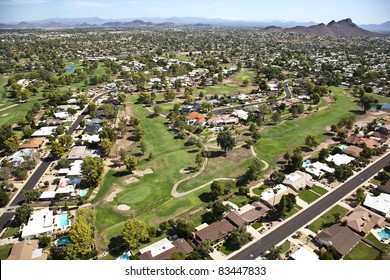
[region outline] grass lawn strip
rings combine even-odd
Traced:
[[[344,259],[357,260],[375,260],[378,255],[379,255],[379,251],[376,249],[372,247],[361,241],[344,257]]]
[[[340,218],[344,217],[348,211],[348,210],[338,205],[336,205],[312,223],[309,226],[308,224],[308,228],[312,231],[316,233],[321,229],[322,224],[325,224],[330,223],[335,221],[335,216],[334,218],[333,214],[338,213],[340,214]]]
[[[298,194],[299,198],[300,198],[305,201],[305,202],[310,203],[314,201],[320,197],[320,195],[310,190],[305,190],[307,189],[300,191]]]
[[[370,241],[383,250],[387,250],[385,249],[389,246],[381,242],[371,233],[369,233],[366,237],[366,239]]]
[[[11,250],[13,246],[13,244],[9,244],[1,246],[0,247],[0,260],[6,260],[8,257]]]
[[[351,110],[362,110],[359,106],[351,100],[351,98],[345,94],[341,88],[331,87],[336,100],[329,108],[322,111],[313,113],[306,117],[290,121],[287,121],[275,126],[265,128],[261,133],[262,136],[260,140],[254,147],[258,155],[260,155],[262,159],[269,163],[271,168],[275,167],[276,163],[281,156],[288,151],[290,151],[295,147],[301,146],[305,145],[305,137],[309,134],[316,136],[320,142],[324,141],[327,137],[324,133],[326,127],[338,121],[341,117],[345,116],[352,115]]]
[[[321,196],[327,193],[329,191],[323,188],[318,186],[313,186],[315,187],[311,188],[311,191],[316,193]]]

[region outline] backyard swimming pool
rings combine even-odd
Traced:
[[[87,194],[89,190],[88,188],[84,189],[80,189],[80,197],[85,197]]]
[[[63,228],[64,227],[66,227],[70,225],[69,220],[68,214],[63,214],[58,217],[59,226]]]
[[[66,73],[69,73],[74,72],[76,67],[74,66],[70,66],[65,69]]]
[[[71,241],[68,236],[64,236],[60,238],[56,241],[56,246],[59,247],[61,247],[66,246],[66,245],[71,243]]]
[[[378,233],[381,238],[386,240],[390,239],[390,229],[386,228],[385,228]]]

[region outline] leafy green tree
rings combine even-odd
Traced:
[[[162,110],[161,106],[157,105],[156,104],[153,108],[154,116],[156,116],[156,117],[160,115],[162,111]]]
[[[62,135],[57,138],[59,139],[57,139],[60,144],[65,150],[65,151],[69,151],[69,150],[71,147],[73,143],[73,139],[71,135]]]
[[[281,118],[281,113],[279,111],[275,111],[271,116],[272,121],[276,124],[280,122]]]
[[[23,137],[26,139],[30,138],[33,133],[34,133],[34,129],[33,129],[29,126],[24,126],[22,131],[23,133]]]
[[[269,253],[266,255],[267,259],[272,260],[279,260],[281,259],[281,255],[282,251],[280,246],[278,246],[272,245],[270,249],[269,248]]]
[[[261,160],[257,158],[255,158],[251,163],[247,170],[245,174],[245,178],[250,181],[254,181],[260,178],[261,172],[262,171],[261,164]]]
[[[104,165],[103,160],[97,157],[94,157],[88,156],[83,159],[83,161],[81,165],[82,179],[85,181],[87,185],[91,187],[95,187],[100,183],[102,176],[103,171],[104,169]]]
[[[261,138],[261,135],[259,131],[257,129],[255,132],[254,130],[251,134],[251,136],[253,143],[257,143]]]
[[[22,193],[25,197],[26,198],[26,202],[29,203],[33,201],[35,201],[39,198],[40,194],[40,192],[39,191],[35,189],[31,189],[31,190],[24,191],[23,189]]]
[[[204,159],[201,153],[199,153],[196,155],[195,162],[196,166],[198,170],[202,167],[204,160]]]
[[[215,195],[215,197],[217,197],[223,195],[225,191],[224,184],[222,182],[218,181],[213,181],[210,187],[211,193]]]
[[[138,248],[141,244],[141,242],[146,242],[149,238],[148,231],[144,224],[140,221],[135,219],[128,219],[125,224],[122,233],[123,238],[131,250],[134,250]]]
[[[321,100],[321,98],[319,94],[318,93],[314,93],[311,97],[314,104],[318,104]]]
[[[92,117],[96,117],[97,115],[97,107],[96,103],[92,102],[89,103],[87,108],[89,113],[91,116]]]
[[[38,242],[39,248],[45,248],[50,245],[51,239],[51,237],[49,236],[43,236],[39,238],[39,244]]]
[[[319,142],[316,136],[312,135],[308,135],[305,139],[305,144],[310,148],[311,148],[315,147],[319,145]]]
[[[236,250],[240,249],[243,245],[247,244],[248,242],[252,240],[252,238],[251,234],[246,231],[245,227],[241,227],[233,230],[233,232],[229,235],[225,241],[225,245],[231,250]]]
[[[113,144],[108,138],[103,138],[99,144],[99,147],[102,153],[102,155],[106,157],[107,156],[110,154]]]
[[[175,92],[171,89],[166,89],[166,91],[164,93],[164,100],[168,102],[169,102],[173,101],[176,97],[176,96]]]
[[[67,245],[64,250],[65,255],[65,259],[71,260],[80,259],[88,259],[92,257],[96,254],[95,249],[95,236],[96,232],[95,227],[95,212],[91,209],[85,208],[79,210],[77,214],[76,221],[72,226],[69,232],[69,237],[72,243]]]
[[[219,132],[217,138],[217,142],[218,146],[220,146],[222,150],[226,153],[231,150],[236,146],[236,143],[234,138],[228,130],[224,130]]]
[[[58,142],[56,141],[57,142],[53,142],[52,145],[51,153],[54,157],[59,158],[60,158],[64,155],[65,151],[64,147]]]
[[[366,112],[371,109],[371,107],[378,103],[378,100],[374,98],[374,97],[370,95],[364,94],[360,99],[360,103],[364,111],[365,112]]]
[[[221,201],[217,201],[212,204],[212,208],[211,212],[213,216],[216,220],[221,220],[223,217],[225,212],[229,211],[229,207],[226,205],[224,205]]]
[[[349,166],[345,164],[341,164],[340,166],[336,166],[335,170],[334,175],[338,181],[343,182],[353,175],[353,170]]]
[[[146,142],[145,142],[141,140],[140,142],[140,146],[141,154],[143,155],[145,154],[147,150],[147,146]]]
[[[280,184],[284,181],[285,177],[285,173],[284,175],[283,173],[278,171],[274,171],[270,176],[270,179],[276,183],[276,184]]]
[[[15,209],[15,222],[17,226],[19,226],[23,224],[27,224],[29,218],[33,210],[32,206],[29,204],[27,203]]]
[[[181,251],[173,251],[171,254],[170,259],[173,260],[185,260],[185,254]]]
[[[133,172],[136,168],[138,164],[138,162],[137,158],[133,156],[128,156],[130,157],[127,157],[124,163],[126,167],[126,168],[129,172]]]
[[[126,98],[126,94],[122,92],[120,93],[119,93],[117,97],[119,102],[123,104],[125,102]]]
[[[134,128],[133,132],[133,136],[136,141],[139,141],[145,133],[140,124],[139,124]]]
[[[325,161],[325,160],[329,155],[329,151],[327,149],[323,148],[319,151],[318,160],[321,161]]]
[[[5,141],[10,138],[14,137],[14,134],[12,128],[12,124],[4,124],[0,126],[0,149],[4,149],[5,147]]]
[[[302,154],[300,150],[301,149],[298,149],[294,150],[293,154],[290,159],[289,158],[288,164],[290,171],[295,171],[301,168],[303,163],[303,159]]]
[[[8,195],[6,191],[3,190],[3,188],[0,188],[0,208],[6,206],[8,204],[9,200],[10,200]]]
[[[359,188],[358,190],[357,188],[356,194],[356,198],[358,202],[362,204],[365,200],[366,196],[365,197],[365,192],[363,188]]]
[[[270,106],[264,103],[258,106],[259,114],[261,115],[263,123],[265,119],[265,117],[266,115],[270,115],[272,112],[272,110]]]
[[[14,153],[19,150],[19,145],[18,138],[16,134],[13,134],[11,137],[7,138],[4,142],[4,152],[6,155],[10,155],[10,154]]]

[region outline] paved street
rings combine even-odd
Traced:
[[[390,159],[390,154],[387,155],[351,179],[351,180],[340,186],[335,190],[317,202],[277,228],[257,241],[252,245],[244,249],[229,259],[238,260],[244,260],[255,259],[268,250],[273,244],[277,244],[307,224],[313,219],[324,212],[330,207],[334,205],[349,193],[358,187],[359,185],[367,180],[374,175],[389,163]]]
[[[35,171],[30,177],[25,184],[22,189],[13,200],[10,205],[12,207],[19,206],[23,204],[26,199],[22,193],[23,189],[25,191],[33,189],[36,184],[37,184],[52,162],[54,160],[50,154],[45,158],[44,158],[38,167]],[[87,113],[87,105],[85,108],[74,122],[70,127],[67,134],[71,135],[77,128],[82,120],[86,117]],[[9,220],[13,218],[14,212],[6,212],[0,216],[0,233],[4,229]],[[94,97],[91,101],[95,102],[101,97],[108,92],[103,93],[98,95]]]

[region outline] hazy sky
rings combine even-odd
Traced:
[[[68,0],[64,1],[54,0],[0,0],[0,22],[13,22],[43,19],[58,17],[76,18],[85,17],[96,17],[116,19],[122,18],[191,16],[195,17],[218,18],[262,21],[271,20],[294,21],[306,22],[310,21],[327,23],[332,20],[339,20],[350,17],[356,24],[381,23],[390,20],[390,0],[325,0],[321,1],[315,0],[199,0],[195,1],[175,0],[85,0]]]

